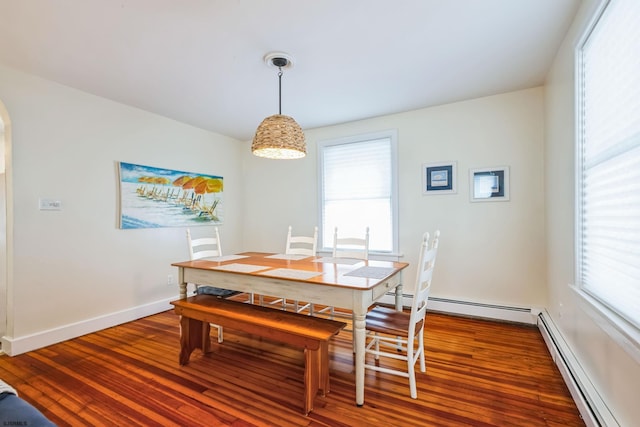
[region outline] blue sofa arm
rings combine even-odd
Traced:
[[[18,396],[16,391],[7,384],[0,380],[0,426],[18,426],[41,427],[56,427],[56,425],[49,420],[36,408]]]

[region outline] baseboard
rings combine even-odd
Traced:
[[[573,354],[558,328],[554,324],[552,319],[545,310],[539,314],[537,323],[548,349],[562,376],[585,423],[588,427],[611,426],[620,426],[591,382],[577,359]]]
[[[599,394],[561,334],[546,311],[538,308],[528,308],[504,306],[440,298],[429,297],[429,310],[453,314],[537,325],[553,359],[559,370],[585,423],[589,427],[614,427],[619,425]],[[392,292],[382,298],[379,302],[393,305],[395,301],[395,296]],[[412,295],[403,295],[403,306],[410,307]]]
[[[543,310],[485,304],[430,297],[429,302],[431,310],[455,314],[524,323],[537,324],[551,355],[565,381],[587,427],[615,426],[619,425],[598,393],[547,312]],[[175,299],[174,297],[76,323],[52,329],[35,334],[18,338],[2,337],[2,353],[13,356],[141,318],[171,309],[169,302]],[[379,302],[387,304],[395,304],[395,295],[391,293],[384,296]],[[403,295],[403,305],[409,307],[411,303],[411,295]]]
[[[41,348],[70,339],[94,332],[131,321],[167,310],[172,307],[169,302],[178,298],[176,295],[175,297],[158,301],[90,319],[40,332],[36,334],[15,338],[5,336],[1,338],[2,344],[2,351],[10,356],[13,356]]]
[[[540,312],[540,309],[480,303],[442,298],[434,297],[429,297],[428,309],[432,311],[497,320],[535,325],[537,320],[537,316]],[[378,302],[393,305],[395,302],[395,294],[389,293]],[[403,294],[403,304],[406,308],[411,306],[412,295]]]

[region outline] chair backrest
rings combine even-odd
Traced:
[[[196,260],[206,258],[217,257],[222,256],[221,244],[218,227],[214,227],[214,237],[205,237],[194,239],[192,237],[189,229],[186,230],[187,240],[190,260]]]
[[[353,237],[339,236],[337,227],[334,228],[334,239],[332,256],[335,258],[353,258],[357,259],[368,260],[369,248],[369,227],[366,227],[366,229],[364,237]]]
[[[435,262],[439,245],[440,231],[436,230],[431,242],[428,241],[430,236],[428,232],[424,233],[420,253],[415,289],[410,316],[409,337],[413,337],[422,330],[424,322]]]
[[[315,227],[313,236],[292,236],[292,227],[289,225],[288,231],[285,254],[292,255],[300,255],[315,256],[317,249],[318,227]]]

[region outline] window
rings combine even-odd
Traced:
[[[320,198],[320,240],[322,248],[327,249],[333,246],[333,230],[337,226],[340,234],[349,235],[363,235],[367,226],[370,228],[370,251],[391,254],[398,254],[397,207],[397,131],[387,131],[379,133],[320,142],[318,146]]]
[[[614,317],[626,322],[634,329],[640,328],[640,219],[640,78],[640,25],[640,2],[636,0],[612,0],[606,6],[578,49],[579,136],[578,167],[577,275],[579,288],[602,305]]]

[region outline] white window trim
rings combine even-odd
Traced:
[[[399,209],[398,160],[398,134],[397,129],[390,129],[376,132],[375,132],[319,141],[317,145],[318,192],[319,242],[323,241],[324,232],[322,219],[323,197],[322,157],[321,152],[323,147],[344,144],[362,142],[375,139],[390,138],[391,142],[391,155],[392,181],[391,185],[392,193],[392,218],[393,250],[390,252],[385,252],[369,251],[370,259],[389,260],[398,260],[402,255],[399,251],[399,223],[398,219]],[[319,253],[329,253],[330,249],[321,247],[318,250]]]
[[[582,222],[581,216],[582,196],[582,159],[581,152],[583,143],[582,138],[583,129],[582,116],[582,87],[583,83],[581,50],[611,0],[604,0],[594,12],[592,17],[575,46],[574,50],[575,104],[574,116],[576,130],[575,137],[574,169],[575,183],[574,219],[575,229],[574,237],[575,243],[574,276],[577,280],[580,276],[580,266],[583,248],[580,238]],[[574,291],[578,298],[579,305],[583,310],[605,333],[636,361],[640,364],[640,329],[635,326],[609,307],[598,300],[582,289],[580,284],[570,284],[569,287]]]
[[[601,303],[596,299],[592,297],[577,286],[571,285],[570,288],[576,293],[581,307],[603,331],[604,331],[633,358],[636,362],[640,364],[640,330],[607,306]]]

